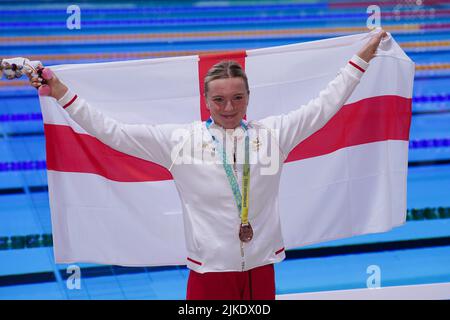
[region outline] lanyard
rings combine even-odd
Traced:
[[[210,132],[213,139],[216,145],[219,152],[222,156],[222,160],[224,169],[233,193],[237,206],[238,210],[240,213],[241,223],[245,225],[248,224],[248,204],[249,194],[250,176],[249,153],[249,138],[247,125],[241,120],[241,127],[245,130],[246,134],[245,141],[245,161],[243,171],[242,183],[242,187],[243,191],[241,195],[237,181],[232,169],[231,165],[228,163],[225,150],[222,146],[221,142]],[[210,131],[210,127],[212,123],[212,119],[210,117],[206,122],[206,128]]]

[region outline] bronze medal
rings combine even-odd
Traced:
[[[253,237],[253,230],[249,222],[246,224],[241,224],[239,232],[239,237],[242,242],[249,242]]]

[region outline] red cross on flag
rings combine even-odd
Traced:
[[[386,231],[406,222],[406,189],[414,65],[391,36],[382,42],[375,57],[356,88],[340,110],[321,128],[295,146],[285,160],[279,188],[279,204],[283,238],[286,249],[355,235]],[[45,129],[49,193],[56,263],[86,262],[132,266],[186,265],[185,226],[179,194],[169,169],[161,163],[150,162],[143,157],[118,150],[104,143],[80,125],[52,98],[40,97]],[[119,62],[55,66],[51,68],[71,90],[105,115],[123,123],[148,125],[183,124],[207,119],[209,115],[203,99],[203,77],[212,65],[224,59],[236,60],[243,66],[249,79],[250,97],[246,120],[261,119],[274,115],[284,114],[301,107],[317,96],[370,37],[370,32],[305,43],[203,56],[188,56]],[[193,176],[199,184],[208,185],[210,179]],[[160,149],[151,151],[157,159]],[[253,214],[251,199],[249,217]],[[215,199],[202,199],[206,203]],[[193,193],[197,190],[182,190]]]

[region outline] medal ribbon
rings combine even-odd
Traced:
[[[247,126],[242,120],[241,123],[241,127],[245,130],[246,134],[245,141],[245,161],[243,170],[242,185],[243,191],[242,196],[239,187],[239,186],[233,173],[233,170],[230,164],[228,163],[225,150],[222,146],[221,142],[217,140],[213,134],[211,134],[212,138],[216,145],[219,152],[221,153],[223,165],[225,172],[233,193],[237,206],[238,210],[240,213],[241,223],[245,225],[248,224],[248,203],[249,195],[250,177],[249,154],[249,137],[248,133]],[[206,127],[208,131],[212,123],[212,119],[210,117],[206,122]]]

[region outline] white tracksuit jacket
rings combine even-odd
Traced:
[[[87,102],[69,90],[58,102],[83,129],[113,149],[159,164],[170,170],[182,203],[187,252],[186,263],[189,268],[198,272],[245,271],[256,267],[281,261],[285,258],[285,253],[278,204],[279,184],[283,162],[290,151],[302,141],[324,126],[338,111],[351,95],[369,64],[355,54],[333,80],[315,98],[297,109],[286,114],[273,116],[257,121],[249,121],[251,175],[250,176],[249,219],[254,231],[253,239],[247,243],[242,243],[238,236],[239,227],[241,222],[235,200],[221,162],[187,161],[181,150],[190,150],[191,146],[211,155],[213,160],[221,158],[218,152],[213,152],[215,146],[204,122],[199,121],[184,125],[168,125],[123,124],[102,114]],[[260,154],[268,154],[271,147],[272,170],[265,162],[255,160],[264,158]],[[241,181],[243,164],[236,165],[239,184]],[[210,129],[224,130],[213,123]],[[200,159],[197,151],[190,159]],[[233,157],[227,148],[228,160]],[[236,138],[241,141],[242,135]]]

